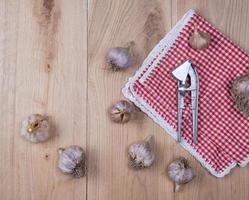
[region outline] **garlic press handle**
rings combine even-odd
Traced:
[[[198,124],[198,119],[197,121],[198,117],[198,90],[196,90],[191,92],[191,102],[192,118],[192,129],[193,139],[194,143],[197,143],[197,139],[198,129],[197,130]]]
[[[199,82],[198,79],[198,75],[194,68],[192,67],[191,66],[189,73],[191,80],[191,86],[189,88],[191,92],[191,101],[192,119],[192,129],[193,139],[194,143],[197,143],[198,125],[198,86]]]
[[[179,91],[178,89],[178,119],[177,123],[178,121],[177,132],[177,141],[180,142],[181,142],[181,137],[182,121],[182,116],[184,108],[184,100],[185,92],[183,91]],[[184,87],[184,83],[182,81],[178,81],[178,87]]]

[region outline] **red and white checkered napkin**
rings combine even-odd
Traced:
[[[162,126],[175,140],[177,136],[177,81],[173,78],[171,73],[176,67],[187,59],[191,59],[199,75],[199,102],[198,125],[198,142],[195,146],[192,139],[192,117],[190,107],[190,95],[185,96],[185,105],[187,105],[183,115],[183,130],[182,128],[183,140],[181,145],[187,150],[206,168],[215,176],[222,177],[230,172],[235,165],[244,166],[249,162],[249,119],[235,109],[233,100],[229,91],[232,82],[235,78],[244,74],[249,71],[249,57],[240,47],[235,44],[203,18],[198,15],[191,9],[184,16],[176,25],[160,42],[153,50],[146,59],[140,69],[136,72],[135,76],[131,77],[123,90],[124,95],[132,101],[154,120],[154,121]],[[207,50],[195,50],[190,47],[188,41],[194,30],[195,25],[197,24],[198,30],[208,32],[212,39],[211,44]]]

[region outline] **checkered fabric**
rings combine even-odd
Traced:
[[[183,115],[183,123],[182,134],[183,140],[182,145],[214,175],[218,177],[222,177],[228,173],[235,165],[244,166],[248,163],[249,157],[249,119],[236,109],[230,92],[230,88],[233,80],[237,77],[247,73],[249,69],[249,56],[240,48],[203,18],[191,10],[184,17],[176,26],[173,31],[164,38],[148,57],[143,65],[129,81],[123,91],[124,95],[132,101],[151,117],[176,139],[177,121],[177,80],[173,78],[171,71],[187,59],[191,59],[194,67],[197,71],[199,78],[198,143],[194,145],[192,137],[192,116],[190,108],[190,93],[187,92],[185,96],[185,109]],[[195,50],[190,47],[188,41],[193,32],[196,24],[199,31],[204,31],[211,35],[211,43],[208,49],[204,50]],[[175,34],[178,36],[171,36]]]

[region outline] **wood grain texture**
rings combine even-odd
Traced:
[[[11,200],[18,199],[28,200],[47,199],[86,199],[86,179],[73,180],[57,171],[57,148],[77,144],[86,148],[86,127],[87,65],[87,3],[81,0],[72,2],[65,0],[61,1],[51,0],[24,0],[14,1],[1,1],[1,28],[0,33],[4,40],[0,42],[4,49],[0,50],[3,61],[1,65],[1,148],[1,168],[1,199]],[[21,119],[32,113],[41,113],[50,116],[53,127],[51,140],[41,144],[32,144],[20,138],[19,132]]]
[[[88,182],[88,199],[128,199],[133,200],[173,198],[172,187],[163,174],[166,163],[172,158],[172,154],[165,157],[163,151],[170,151],[173,142],[165,135],[161,129],[145,116],[141,116],[138,120],[132,122],[124,125],[115,124],[111,123],[107,117],[107,108],[114,102],[122,98],[121,89],[129,76],[131,76],[149,52],[155,45],[170,29],[171,16],[170,1],[135,1],[125,0],[121,2],[117,1],[89,1],[88,8],[89,15],[88,20],[89,29],[88,48],[88,58],[89,78],[88,97],[89,101],[88,108],[88,139],[87,143],[89,147],[89,168],[90,172]],[[128,169],[126,151],[127,145],[137,140],[142,139],[148,135],[155,133],[157,145],[156,150],[159,158],[156,160],[156,164],[150,170],[135,171]],[[133,67],[127,71],[122,73],[113,73],[104,69],[106,64],[104,58],[107,51],[114,46],[125,46],[133,42],[132,50],[135,59]]]
[[[114,102],[123,98],[121,91],[128,77],[132,75],[141,64],[151,50],[164,35],[169,31],[188,9],[193,8],[243,48],[249,50],[249,2],[245,0],[88,0],[0,0],[0,112],[1,116],[0,127],[1,132],[0,137],[0,178],[2,182],[0,186],[1,199],[8,200],[54,200],[58,199],[83,200],[148,200],[152,199],[159,200],[235,200],[249,200],[249,167],[233,170],[231,174],[222,179],[218,179],[212,176],[194,159],[157,125],[145,115],[141,114],[134,120],[124,125],[112,124],[107,117],[107,108]],[[60,173],[57,169],[57,148],[77,144],[86,149],[88,160],[88,177],[80,179],[73,179]],[[30,144],[19,137],[20,121],[29,114],[38,112],[50,116],[53,123],[53,136],[51,140],[41,144]],[[127,167],[126,147],[131,143],[144,138],[151,133],[155,136],[156,163],[152,168],[139,171],[133,171]],[[173,193],[173,185],[165,174],[165,168],[170,161],[179,156],[184,156],[189,158],[191,164],[196,170],[198,175],[194,181],[187,185],[178,193]],[[113,46],[131,46],[132,53],[134,58],[133,67],[124,72],[112,73],[106,69],[105,54]]]

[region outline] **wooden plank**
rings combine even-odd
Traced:
[[[37,199],[86,199],[86,178],[75,180],[60,173],[57,169],[57,148],[75,144],[86,148],[86,105],[87,81],[87,2],[78,0],[72,2],[65,0],[22,0],[18,1],[1,1],[1,11],[7,20],[5,25],[0,24],[6,38],[4,63],[1,63],[1,81],[5,84],[1,86],[1,115],[2,115],[1,128],[6,130],[1,135],[1,158],[8,163],[1,164],[1,180],[5,181],[1,188],[2,198],[8,200],[18,199],[22,200]],[[19,136],[20,122],[23,118],[32,113],[42,113],[50,116],[53,124],[53,136],[51,140],[41,144],[32,144],[24,140]]]
[[[114,102],[125,97],[121,94],[121,89],[127,80],[140,66],[147,55],[162,37],[170,30],[171,24],[171,1],[167,0],[158,1],[142,0],[103,1],[99,0],[91,0],[88,5],[89,13],[88,24],[89,28],[88,51],[88,66],[89,72],[88,77],[88,96],[89,100],[88,107],[88,148],[89,156],[88,199],[116,199],[123,200],[132,199],[136,200],[153,199],[173,199],[173,186],[165,174],[165,168],[167,163],[173,158],[173,153],[171,149],[173,141],[162,129],[146,116],[123,125],[111,123],[107,116],[107,108]],[[155,135],[157,160],[155,164],[152,168],[140,171],[135,171],[128,168],[127,163],[126,149],[129,144],[137,140],[141,139],[150,134]],[[134,56],[134,66],[130,69],[124,72],[119,72],[113,73],[104,69],[105,67],[105,54],[111,48],[117,46],[125,46],[131,42],[135,43],[132,49]]]
[[[0,166],[0,170],[1,188],[0,186],[1,199],[15,199],[13,194],[14,182],[15,168],[13,168],[15,162],[14,155],[13,157],[15,145],[13,140],[15,131],[15,84],[16,64],[17,50],[16,52],[17,44],[17,32],[18,18],[19,2],[10,0],[11,1],[0,1],[0,83],[1,87],[0,88],[0,111],[1,115],[0,128],[1,132],[0,137],[0,157],[1,161]]]
[[[182,0],[173,1],[172,8],[172,23],[175,24],[183,15],[189,9],[194,9],[213,24],[224,33],[243,48],[249,50],[248,21],[248,12],[249,6],[248,1],[241,0],[231,1],[226,1],[222,0],[216,1]],[[239,199],[248,199],[249,197],[248,187],[249,173],[249,168],[235,169],[232,170],[231,174],[222,179],[218,179],[212,176],[191,157],[191,161],[196,169],[197,168],[198,175],[192,186],[187,189],[185,187],[183,192],[176,195],[175,199],[183,200],[184,199],[196,199],[200,200],[213,199],[224,199],[228,200]],[[183,150],[175,147],[179,153]]]

